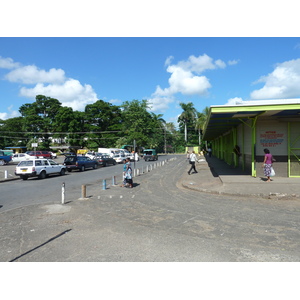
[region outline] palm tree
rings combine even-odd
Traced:
[[[187,123],[188,123],[195,120],[196,118],[197,111],[196,110],[194,107],[192,102],[186,103],[188,104],[184,103],[181,102],[180,105],[183,110],[183,111],[179,117],[178,118],[178,123],[181,124],[179,125],[184,124],[185,140],[186,144],[187,142]]]
[[[197,118],[195,126],[195,130],[198,130],[199,136],[199,147],[201,144],[201,130],[203,130],[205,126],[208,117],[209,111],[209,107],[205,107],[205,108],[202,112],[202,113],[197,112]]]
[[[154,127],[158,126],[158,129],[164,131],[164,150],[166,154],[166,122],[162,117],[164,116],[161,114],[156,115],[155,113],[151,112],[151,114],[154,124],[155,124]]]

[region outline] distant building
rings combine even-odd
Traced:
[[[268,148],[275,158],[274,168],[276,169],[276,176],[289,177],[300,177],[300,99],[281,99],[279,100],[241,101],[233,105],[211,106],[207,122],[203,134],[203,139],[212,144],[212,154],[218,158],[223,160],[230,165],[241,168],[250,174],[255,177],[263,176],[263,170],[261,166],[263,161],[264,155],[263,149]]]

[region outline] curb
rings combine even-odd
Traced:
[[[189,184],[185,173],[181,177],[178,182],[181,187],[192,190],[209,194],[220,195],[232,196],[243,197],[258,197],[266,199],[287,200],[293,199],[297,200],[300,199],[300,195],[296,194],[276,193],[271,193],[267,194],[261,193],[238,193],[223,191],[218,190],[225,186],[222,180],[215,171],[213,167],[211,167],[207,164],[204,163],[199,173],[202,171],[209,171],[216,174],[220,184],[220,185],[215,184],[215,189],[211,187],[205,188],[198,184]],[[209,184],[207,185],[213,186],[214,184],[210,181],[205,181],[201,180]],[[189,167],[184,171],[186,172]],[[208,178],[212,175],[205,177]]]
[[[20,180],[20,178],[8,178],[6,179],[1,179],[0,182],[5,182],[9,181]]]
[[[294,194],[289,194],[271,193],[268,195],[260,193],[256,194],[237,193],[233,193],[221,191],[207,189],[199,187],[194,187],[190,185],[183,182],[181,182],[181,184],[184,188],[200,192],[212,194],[217,195],[236,196],[239,197],[260,197],[266,199],[288,200],[293,199],[300,199],[300,195]]]

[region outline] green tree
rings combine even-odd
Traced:
[[[78,130],[79,132],[79,128],[76,129],[76,126],[72,126],[76,120],[76,114],[71,107],[62,107],[64,106],[60,107],[56,115],[52,125],[53,127],[53,143],[58,146],[65,146],[70,133],[74,130]]]
[[[85,137],[86,133],[85,114],[84,112],[78,111],[74,111],[73,114],[73,118],[68,125],[68,133],[66,141],[71,147],[78,148],[83,148],[87,146],[87,141]]]
[[[86,128],[89,133],[87,134],[89,146],[91,148],[106,147],[110,147],[114,145],[116,141],[121,135],[121,110],[119,106],[112,105],[111,103],[99,100],[92,104],[86,105],[85,110]]]
[[[205,109],[203,109],[202,113],[198,112],[197,113],[197,117],[195,125],[195,130],[198,131],[199,141],[199,145],[200,147],[203,141],[201,139],[201,135],[206,123],[208,117],[209,111],[209,107],[205,107]]]
[[[23,126],[24,131],[30,132],[29,136],[34,137],[38,135],[38,138],[42,141],[38,148],[43,149],[49,149],[51,142],[50,136],[52,135],[53,127],[54,120],[56,115],[61,107],[61,103],[56,99],[42,95],[37,95],[35,103],[29,104],[25,104],[20,107],[19,111],[24,119]]]
[[[12,118],[5,120],[0,120],[0,149],[4,149],[5,147],[12,146],[24,146],[28,143],[28,139],[23,131],[23,118],[21,117],[14,117],[16,118]]]
[[[166,137],[167,143],[166,141],[167,147],[167,152],[184,152],[185,150],[185,142],[182,134],[176,128],[173,122],[168,122],[170,123],[166,123],[166,133],[167,131]]]
[[[153,130],[152,115],[147,111],[148,107],[149,109],[147,100],[141,100],[143,101],[135,100],[130,101],[132,102],[127,101],[122,104],[122,123],[123,133],[126,138],[126,144],[132,144],[135,139],[137,147],[149,147],[151,143],[151,137],[153,136],[154,128]]]
[[[184,103],[181,102],[180,105],[183,110],[183,111],[179,117],[178,118],[178,122],[180,127],[184,126],[184,135],[185,143],[189,142],[188,141],[188,127],[191,127],[188,125],[192,125],[195,121],[197,112],[195,108],[194,107],[192,102],[186,103],[188,104]]]
[[[151,113],[151,118],[152,118],[150,126],[153,128],[153,132],[150,138],[149,139],[149,148],[155,148],[160,152],[164,151],[165,153],[166,151],[166,121],[162,118],[163,116],[162,114],[158,114],[158,115],[152,112]]]

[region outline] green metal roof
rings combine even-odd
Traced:
[[[204,127],[203,140],[209,141],[214,139],[224,134],[232,128],[238,126],[239,124],[257,116],[260,118],[270,118],[278,120],[287,121],[293,120],[300,121],[300,100],[299,103],[279,104],[269,104],[254,105],[216,106],[211,106],[210,109],[209,114],[205,128]]]

